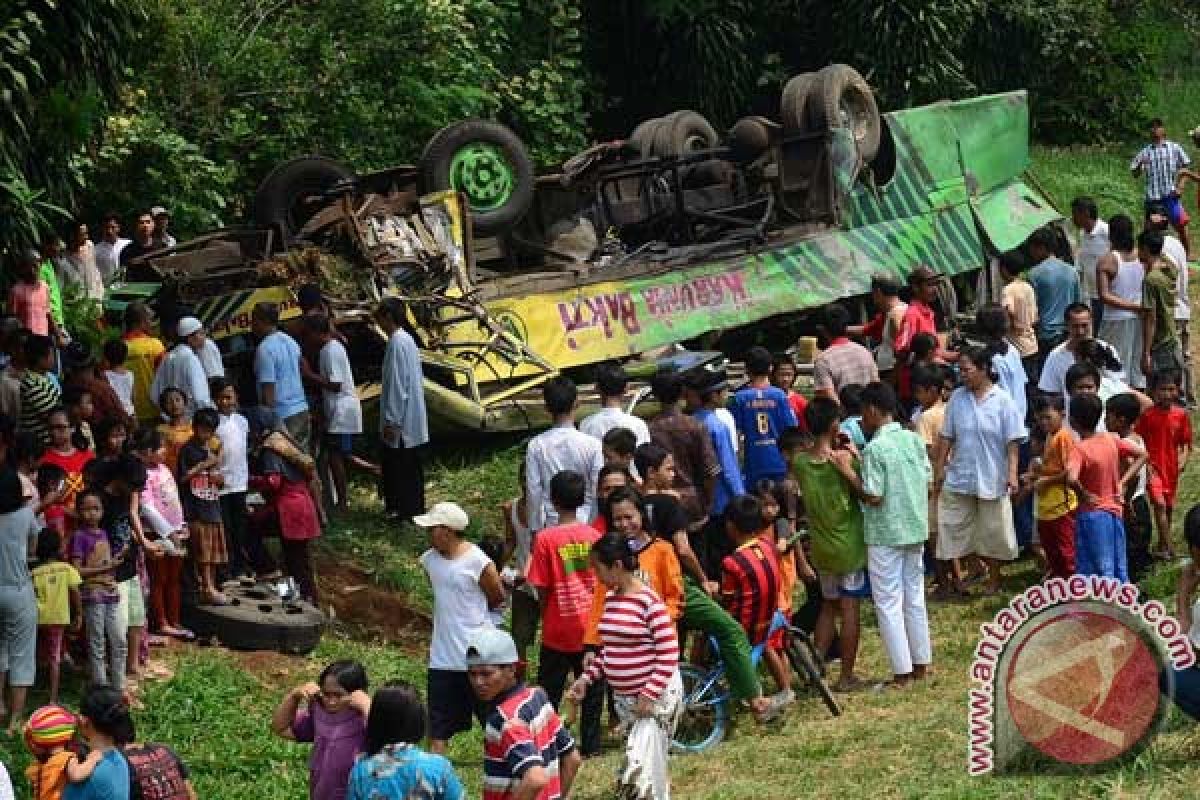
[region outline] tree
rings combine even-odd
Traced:
[[[0,12],[0,124],[0,184],[5,187],[0,198],[0,213],[16,214],[23,220],[18,224],[6,223],[0,230],[0,247],[10,250],[34,239],[62,210],[47,201],[50,196],[59,204],[70,204],[80,186],[79,159],[82,149],[102,122],[105,105],[117,89],[129,53],[135,49],[138,23],[144,19],[138,4],[122,0],[10,0]]]

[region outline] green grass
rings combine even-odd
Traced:
[[[708,755],[672,760],[674,796],[691,800],[762,800],[861,796],[865,789],[877,798],[1174,798],[1190,796],[1200,779],[1200,735],[1175,714],[1152,746],[1132,762],[1115,769],[1082,776],[1049,772],[973,779],[966,776],[967,670],[980,625],[1000,608],[997,600],[976,600],[968,605],[931,607],[937,676],[926,684],[903,694],[848,696],[845,715],[834,721],[813,698],[805,699],[767,733],[744,720],[725,743]],[[287,688],[314,678],[323,665],[336,658],[351,657],[363,660],[375,685],[400,677],[424,685],[424,658],[412,648],[362,641],[353,630],[338,626],[309,658],[233,654],[217,649],[192,648],[176,658],[174,680],[147,685],[144,710],[135,715],[142,739],[171,743],[191,767],[200,796],[209,800],[279,800],[305,797],[307,748],[274,738],[269,731],[270,712]],[[351,513],[338,519],[321,541],[321,559],[350,560],[367,569],[378,583],[403,594],[413,607],[427,609],[432,596],[415,556],[427,545],[419,531],[385,525],[372,492],[365,485],[354,488]],[[454,500],[472,512],[472,536],[503,531],[498,505],[516,493],[520,438],[478,439],[441,449],[429,472],[429,501]],[[1063,209],[1076,194],[1092,194],[1105,216],[1121,211],[1138,215],[1141,185],[1128,176],[1127,165],[1137,143],[1127,145],[1066,149],[1034,147],[1033,175]],[[1200,105],[1200,85],[1173,84],[1163,91],[1162,108],[1175,139],[1197,122],[1185,115]],[[612,752],[585,765],[574,796],[579,800],[608,800],[618,755]],[[473,797],[480,793],[481,734],[476,730],[453,741],[450,756]],[[871,610],[865,609],[860,661],[862,674],[884,679],[887,669]],[[20,741],[0,739],[0,757],[17,780],[19,797],[29,796],[20,775],[28,759]],[[1191,467],[1181,483],[1180,509],[1200,502],[1200,468]],[[1146,583],[1151,595],[1166,599],[1173,590],[1176,568],[1162,568]],[[1007,587],[1015,593],[1036,578],[1028,563],[1010,568]],[[78,701],[77,683],[69,683],[63,699],[71,706]]]

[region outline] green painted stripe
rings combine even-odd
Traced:
[[[974,220],[966,206],[961,206],[948,215],[950,230],[958,244],[959,250],[964,260],[968,262],[978,262],[981,258],[983,252],[982,243],[974,226]]]

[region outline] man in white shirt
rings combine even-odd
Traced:
[[[154,206],[150,212],[154,222],[153,239],[156,248],[163,249],[175,246],[177,242],[175,237],[169,233],[170,215],[167,209],[162,206]]]
[[[156,372],[151,389],[151,400],[157,405],[162,392],[168,388],[175,388],[183,392],[187,400],[188,412],[192,414],[201,408],[214,408],[210,395],[207,376],[200,360],[189,341],[195,334],[204,332],[202,323],[194,317],[185,317],[177,323],[177,344],[166,354]]]
[[[1094,338],[1090,305],[1080,302],[1069,304],[1065,314],[1066,340],[1046,354],[1039,378],[1038,389],[1041,393],[1061,396],[1065,394],[1066,384],[1066,373],[1077,361],[1077,348],[1082,342]],[[1114,362],[1119,360],[1115,350],[1107,343],[1097,339],[1098,344],[1112,353]]]
[[[1081,290],[1085,301],[1091,305],[1094,325],[1098,328],[1102,321],[1104,305],[1099,298],[1096,271],[1098,261],[1110,251],[1108,223],[1098,218],[1098,207],[1091,197],[1076,197],[1071,204],[1072,221],[1078,232],[1076,247],[1076,265],[1079,275]]]
[[[101,240],[94,245],[95,264],[100,273],[102,281],[106,287],[113,282],[119,267],[121,251],[129,244],[131,240],[120,237],[120,218],[114,213],[110,212],[103,217]]]
[[[329,317],[321,313],[308,313],[301,319],[306,349],[318,351],[318,372],[315,378],[319,383],[323,401],[325,443],[334,494],[335,508],[342,512],[348,509],[347,463],[378,475],[380,471],[379,467],[355,455],[355,438],[363,432],[363,415],[350,360],[342,342],[334,334]]]
[[[543,387],[543,398],[547,410],[553,418],[553,426],[529,441],[526,454],[526,491],[529,528],[535,533],[547,527],[557,524],[557,514],[551,501],[549,488],[552,478],[561,471],[569,469],[583,475],[587,483],[585,502],[578,512],[579,520],[590,522],[595,515],[598,474],[604,463],[601,441],[575,428],[574,417],[578,404],[577,387],[570,379],[560,375],[549,380]]]
[[[647,424],[640,418],[624,411],[623,407],[629,378],[620,364],[606,363],[597,368],[596,375],[596,386],[600,396],[602,409],[583,420],[579,427],[580,431],[601,441],[607,432],[620,426],[634,433],[638,445],[650,442],[650,436]]]

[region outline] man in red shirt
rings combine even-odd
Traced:
[[[732,499],[725,513],[726,532],[736,543],[735,551],[723,559],[720,589],[723,604],[744,629],[752,645],[764,645],[763,658],[780,690],[771,700],[782,707],[794,701],[794,693],[790,687],[790,671],[782,655],[782,630],[768,638],[768,630],[777,610],[782,573],[772,535],[765,535],[761,501],[753,495],[743,495]]]
[[[899,298],[900,284],[891,274],[881,273],[872,277],[871,286],[871,297],[877,313],[867,325],[848,327],[848,333],[853,336],[865,336],[878,344],[874,353],[881,380],[890,384],[894,383],[894,372],[896,365],[895,341],[899,335],[908,306]]]
[[[919,266],[907,277],[912,294],[894,343],[895,358],[897,367],[897,387],[901,400],[908,402],[911,398],[911,351],[913,340],[919,333],[928,333],[937,338],[936,316],[932,306],[937,294],[938,275],[928,266]],[[945,350],[940,344],[935,356],[948,364],[958,359],[957,353]]]
[[[558,524],[538,532],[533,540],[527,575],[527,583],[537,590],[542,611],[542,643],[539,660],[538,682],[546,691],[553,706],[559,707],[569,673],[577,678],[583,673],[584,641],[595,590],[596,580],[589,559],[591,546],[601,536],[595,528],[578,520],[577,512],[586,500],[586,479],[577,472],[565,470],[554,475],[550,482],[550,497],[558,517]],[[604,694],[602,686],[592,685],[585,696],[582,706],[581,752],[585,757],[600,752],[600,715]]]
[[[1154,372],[1149,378],[1154,405],[1142,413],[1135,426],[1135,431],[1143,438],[1151,468],[1147,488],[1158,532],[1158,555],[1165,558],[1173,558],[1170,534],[1179,476],[1182,472],[1190,455],[1192,432],[1188,415],[1177,403],[1182,375],[1176,368]]]

